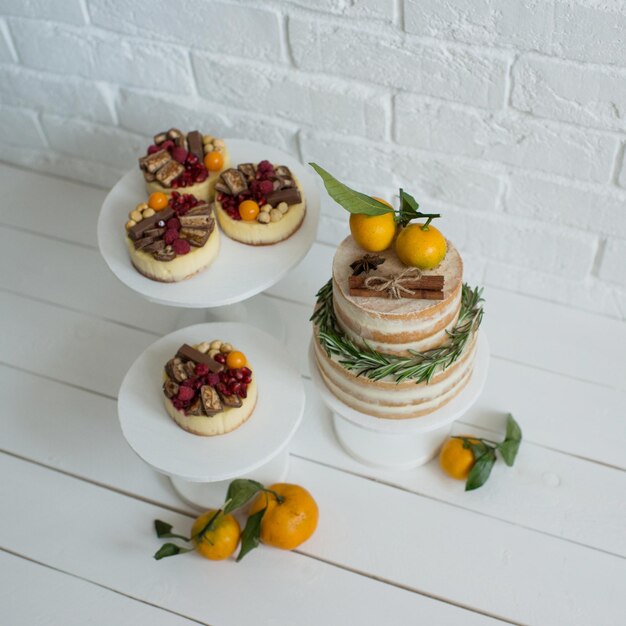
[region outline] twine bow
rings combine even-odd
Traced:
[[[418,268],[413,267],[406,269],[396,276],[370,276],[365,279],[364,286],[368,289],[379,292],[388,291],[391,298],[398,299],[403,297],[403,294],[413,295],[417,292],[406,285],[410,282],[421,277],[422,273]]]

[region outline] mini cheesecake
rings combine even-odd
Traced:
[[[158,212],[148,207],[147,203],[142,203],[129,213],[130,220],[126,224],[126,240],[131,262],[137,271],[148,278],[161,282],[178,282],[190,277],[208,267],[218,255],[220,244],[220,236],[213,213],[208,203],[201,201],[190,195],[181,195],[175,192],[168,199],[168,205]]]
[[[168,414],[181,428],[195,435],[210,436],[225,434],[237,428],[250,418],[255,408],[257,399],[257,385],[253,371],[248,365],[244,355],[229,344],[218,340],[192,346],[185,344],[181,346],[174,357],[167,362],[164,369],[163,380],[164,404]]]
[[[147,154],[139,159],[139,166],[143,173],[147,193],[161,192],[169,195],[174,191],[190,194],[205,201],[213,199],[216,184],[221,173],[230,167],[230,159],[228,150],[223,140],[217,139],[210,135],[203,135],[197,130],[184,133],[175,128],[154,135],[154,142],[147,150]],[[209,168],[205,162],[206,155],[213,155],[208,158]]]
[[[304,220],[306,212],[306,203],[302,187],[297,179],[286,166],[274,165],[267,161],[262,161],[258,164],[246,163],[222,172],[216,184],[215,212],[220,226],[226,235],[232,239],[250,245],[268,245],[275,244],[288,238],[298,230]],[[247,201],[258,208],[249,215],[240,212],[240,205]]]

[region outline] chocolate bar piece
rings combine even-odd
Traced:
[[[184,135],[179,129],[175,128],[170,128],[166,134],[168,139],[172,140],[178,146],[183,145],[184,141]]]
[[[199,395],[193,402],[185,411],[186,415],[199,416],[206,415],[202,400]]]
[[[208,229],[211,224],[212,218],[208,210],[206,214],[188,215],[190,214],[181,215],[179,219],[181,227],[201,229]]]
[[[142,238],[135,241],[134,242],[134,246],[136,250],[141,250],[145,248],[149,245],[155,242],[155,238],[146,236]]]
[[[146,182],[151,182],[155,180],[156,178],[155,174],[143,170],[143,175]]]
[[[152,228],[145,231],[144,234],[145,237],[151,237],[156,238],[160,237],[164,234],[166,229],[164,228],[160,228],[156,227],[158,228]]]
[[[275,174],[280,177],[285,178],[293,178],[291,173],[288,167],[283,165],[279,165],[281,166],[276,166],[274,169]]]
[[[203,385],[200,390],[200,396],[204,410],[207,416],[212,416],[222,411],[223,411],[223,405],[219,395],[215,389],[208,385]]]
[[[163,239],[155,239],[152,243],[148,245],[143,248],[144,252],[151,253],[159,252],[165,248],[165,243]]]
[[[171,156],[167,150],[160,150],[158,151],[140,158],[139,161],[140,167],[150,173],[155,173],[169,161],[171,161]]]
[[[170,399],[177,395],[179,390],[179,385],[171,379],[169,379],[164,382],[163,389],[166,396]]]
[[[218,180],[215,186],[215,190],[229,195],[231,194],[229,187],[224,183],[220,180]]]
[[[241,398],[237,395],[233,394],[234,395],[229,395],[219,394],[222,401],[224,407],[229,408],[236,408],[241,407],[243,403]]]
[[[176,355],[178,357],[185,360],[189,360],[207,365],[212,372],[221,372],[224,368],[223,364],[218,363],[211,357],[199,351],[187,344],[183,344],[179,349]]]
[[[186,372],[189,378],[191,378],[195,376],[195,370],[196,364],[192,361],[188,361],[184,364]]]
[[[181,228],[180,233],[180,237],[187,240],[191,246],[198,247],[203,247],[208,240],[211,231],[204,229]]]
[[[295,182],[292,178],[279,176],[277,179],[279,186],[280,189],[295,188],[296,186]]]
[[[185,169],[183,165],[174,160],[170,160],[156,172],[156,178],[164,187],[169,187],[172,181],[180,175]]]
[[[168,245],[163,248],[153,253],[153,256],[155,260],[163,262],[168,262],[173,260],[177,256],[173,249],[171,245]]]
[[[177,357],[174,357],[167,362],[165,366],[165,371],[169,378],[177,383],[181,383],[188,378],[182,359]]]
[[[256,169],[253,163],[245,163],[238,165],[237,169],[242,172],[249,182],[255,179],[256,173]]]
[[[165,141],[166,141],[167,137],[167,132],[162,132],[157,134],[156,134],[153,139],[155,144],[158,146]]]
[[[187,139],[188,151],[194,154],[198,157],[200,163],[202,163],[204,156],[202,135],[199,131],[195,130],[191,131],[187,134]]]
[[[236,169],[231,168],[221,173],[221,179],[229,189],[229,193],[233,195],[238,195],[247,190],[248,187],[246,179],[242,172]]]
[[[127,231],[130,238],[134,241],[143,237],[147,231],[156,227],[160,221],[165,222],[174,216],[174,210],[168,207],[150,217],[144,218],[139,222],[133,226]]]
[[[271,192],[267,197],[267,201],[272,207],[276,207],[281,202],[285,202],[289,205],[297,204],[301,202],[301,195],[297,188],[287,188]]]

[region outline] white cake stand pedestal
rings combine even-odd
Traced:
[[[208,309],[208,316],[213,321],[248,321],[269,332],[284,332],[283,324],[275,324],[275,311],[267,311],[269,307],[255,306],[254,320],[246,309],[244,301],[276,284],[296,265],[303,259],[315,241],[320,211],[320,203],[317,182],[309,171],[294,157],[280,150],[254,142],[236,139],[226,139],[233,166],[246,162],[256,162],[265,159],[288,166],[301,183],[306,201],[306,215],[298,231],[284,241],[269,246],[251,246],[234,241],[221,232],[219,255],[211,266],[188,279],[175,283],[163,283],[146,278],[134,269],[129,260],[124,227],[129,211],[146,198],[144,179],[138,167],[130,171],[117,183],[105,198],[98,221],[98,244],[103,258],[116,277],[129,288],[155,303],[185,308]]]
[[[290,358],[284,346],[273,337],[252,326],[229,322],[225,323],[204,323],[178,330],[158,340],[146,349],[131,366],[122,383],[118,396],[118,414],[123,434],[133,450],[154,469],[170,477],[174,488],[185,501],[200,509],[218,506],[224,501],[229,482],[234,478],[249,477],[265,484],[283,481],[286,475],[289,461],[288,446],[302,419],[305,401],[302,379],[290,362]],[[227,434],[211,437],[196,436],[183,430],[169,417],[163,404],[162,382],[164,365],[183,343],[194,344],[221,337],[232,342],[246,354],[258,386],[257,405],[251,417],[237,429]]]
[[[486,380],[489,361],[489,346],[484,332],[479,332],[477,348],[472,376],[463,390],[447,404],[432,413],[422,417],[403,419],[382,419],[356,411],[337,398],[324,383],[318,368],[312,343],[309,350],[309,364],[312,379],[323,400],[332,412],[334,430],[340,443],[347,453],[363,464],[373,467],[398,470],[411,469],[426,463],[434,457],[449,434],[453,423],[468,411],[481,394]]]

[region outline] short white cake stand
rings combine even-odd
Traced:
[[[273,337],[256,328],[238,323],[221,322],[199,324],[178,330],[158,340],[145,350],[133,364],[123,380],[118,397],[118,414],[123,434],[131,447],[144,461],[159,472],[169,476],[175,489],[184,500],[200,509],[223,503],[230,480],[241,477],[253,478],[266,485],[284,480],[288,467],[288,445],[302,419],[305,402],[304,388],[301,377],[291,365],[286,349]],[[194,344],[219,338],[231,342],[246,354],[258,386],[257,405],[251,417],[238,428],[227,434],[210,437],[199,436],[186,432],[173,421],[164,408],[162,386],[164,365],[183,343]]]
[[[312,379],[324,402],[332,412],[334,430],[340,443],[347,453],[363,464],[373,467],[400,470],[411,469],[426,463],[436,455],[443,442],[449,435],[453,422],[463,416],[480,396],[486,381],[489,362],[489,347],[485,333],[479,332],[477,348],[473,370],[470,380],[461,392],[443,407],[423,417],[400,419],[383,419],[362,413],[350,407],[337,398],[327,387],[319,371],[312,342],[309,351],[309,364]]]
[[[221,232],[219,255],[213,264],[193,277],[177,283],[162,283],[148,279],[135,270],[130,261],[125,239],[124,227],[129,211],[147,197],[143,177],[138,167],[127,173],[111,190],[103,203],[98,222],[98,245],[106,263],[117,278],[128,287],[155,303],[179,307],[211,309],[210,319],[249,321],[267,329],[262,313],[256,311],[253,321],[243,306],[233,306],[273,286],[304,258],[315,240],[319,220],[320,202],[317,184],[311,172],[294,157],[277,149],[259,143],[237,139],[226,139],[233,167],[240,163],[255,162],[265,159],[288,166],[301,183],[306,201],[306,215],[298,231],[284,241],[269,246],[251,246],[234,241]],[[280,328],[284,325],[274,323],[270,326]],[[270,318],[275,322],[276,316],[272,314]]]

